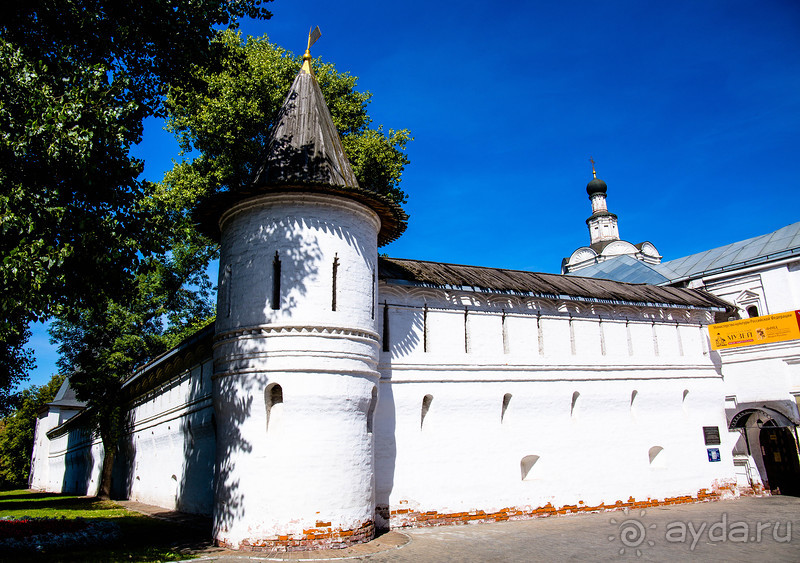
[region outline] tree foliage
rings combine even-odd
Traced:
[[[18,407],[14,413],[0,420],[0,489],[18,488],[27,486],[34,441],[35,427],[39,410],[53,400],[64,379],[64,375],[54,375],[47,384],[40,386],[32,386],[22,391],[18,397]]]
[[[217,248],[207,244],[198,245],[184,238],[183,222],[163,208],[161,233],[169,250],[140,260],[133,279],[124,292],[113,297],[106,295],[93,306],[74,311],[70,317],[57,319],[51,327],[51,335],[58,344],[60,372],[69,374],[78,399],[86,402],[93,417],[92,424],[98,430],[104,446],[103,471],[100,488],[101,496],[109,496],[111,487],[111,471],[124,424],[121,391],[123,381],[138,369],[212,321],[214,308],[211,298],[211,284],[204,272]]]
[[[179,197],[188,203],[217,190],[233,190],[249,182],[260,162],[272,124],[301,65],[301,59],[290,52],[269,42],[267,37],[242,39],[238,33],[227,31],[215,38],[216,49],[221,55],[220,64],[212,68],[193,68],[193,80],[173,87],[167,96],[168,126],[177,136],[184,153],[198,152],[193,159],[180,162],[165,178],[164,188],[183,195]],[[398,203],[406,202],[406,195],[400,188],[403,169],[409,162],[404,150],[411,134],[405,129],[384,131],[383,126],[373,127],[366,109],[372,94],[355,90],[357,78],[345,72],[338,72],[333,65],[316,59],[313,66],[336,127],[342,137],[345,150],[361,186],[386,195]]]
[[[154,192],[153,186],[139,179],[142,163],[130,157],[129,148],[141,140],[143,118],[161,113],[164,92],[170,84],[177,85],[193,80],[191,69],[201,68],[217,60],[211,40],[217,29],[242,16],[269,18],[262,0],[14,0],[0,7],[0,257],[0,389],[6,390],[24,378],[32,360],[25,349],[29,323],[56,314],[66,318],[91,306],[97,295],[118,294],[138,267],[141,257],[164,250],[151,225],[150,208],[143,204]]]

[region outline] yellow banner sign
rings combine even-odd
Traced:
[[[709,325],[708,329],[712,349],[716,350],[800,339],[800,310],[783,313],[763,316]]]

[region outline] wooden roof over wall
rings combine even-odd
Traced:
[[[379,277],[390,284],[423,286],[447,289],[458,289],[492,293],[505,293],[554,299],[590,301],[611,304],[623,304],[643,306],[659,306],[692,308],[718,311],[731,310],[731,305],[716,296],[697,290],[618,282],[608,280],[484,267],[460,265],[414,260],[380,257],[379,262]]]

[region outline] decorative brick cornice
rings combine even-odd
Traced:
[[[364,339],[377,343],[379,342],[379,335],[375,332],[369,330],[338,326],[308,325],[266,325],[242,327],[222,332],[215,335],[215,347],[221,343],[232,339],[251,337],[290,335],[310,335],[328,337],[340,337]]]

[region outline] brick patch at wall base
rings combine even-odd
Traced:
[[[448,525],[461,525],[474,523],[512,521],[567,514],[599,512],[612,510],[633,509],[643,509],[651,507],[713,501],[739,496],[735,483],[721,483],[715,482],[711,490],[705,489],[699,490],[696,496],[689,495],[657,499],[637,500],[631,496],[627,501],[619,500],[612,504],[603,503],[593,506],[587,505],[580,501],[575,505],[566,505],[556,508],[550,503],[537,508],[519,507],[509,507],[493,512],[486,512],[482,510],[473,510],[455,513],[440,513],[436,511],[419,511],[408,509],[390,510],[390,525],[392,529],[406,527],[422,527]]]
[[[275,552],[279,553],[297,551],[306,551],[328,549],[343,549],[359,543],[365,543],[374,539],[375,531],[374,523],[370,521],[363,523],[359,528],[352,530],[335,529],[330,526],[330,522],[319,521],[314,528],[304,530],[302,534],[283,535],[275,537],[259,539],[245,539],[236,546],[224,540],[215,540],[215,545],[230,549],[259,552]]]

